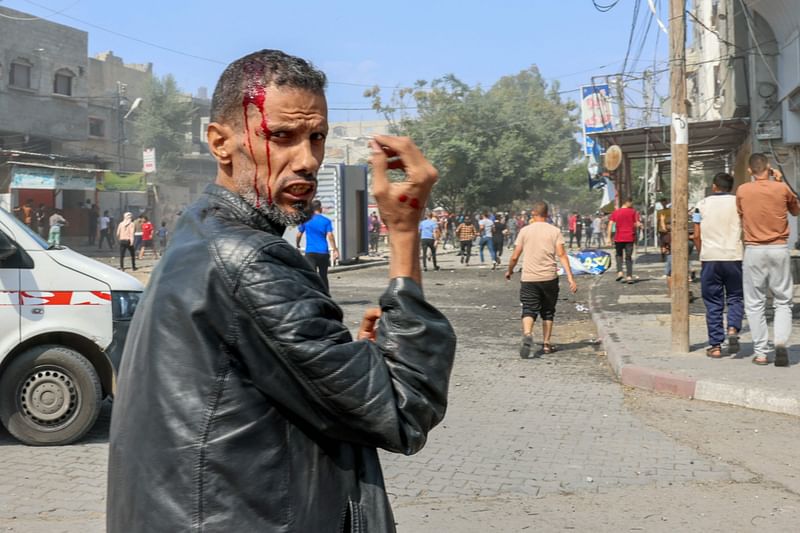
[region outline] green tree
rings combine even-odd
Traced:
[[[143,103],[134,115],[134,141],[145,148],[155,148],[157,160],[157,180],[164,182],[175,181],[185,143],[185,133],[191,118],[192,106],[191,97],[181,92],[173,76],[168,75],[160,79],[152,77],[143,97]]]
[[[375,87],[364,94],[372,100],[373,108],[387,116],[395,132],[411,136],[440,172],[440,179],[433,191],[433,201],[451,211],[508,207],[515,201],[546,197],[564,188],[562,172],[577,155],[578,146],[574,139],[577,123],[574,103],[561,101],[557,85],[549,86],[534,66],[513,76],[503,77],[487,91],[479,87],[470,87],[451,74],[430,82],[418,81],[413,87],[396,90],[388,104],[381,99],[380,90]],[[416,116],[397,116],[398,111],[411,107],[409,100],[415,104]]]

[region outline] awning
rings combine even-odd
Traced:
[[[689,122],[689,159],[715,156],[733,151],[742,144],[750,131],[749,120],[742,118],[695,122]],[[593,133],[587,134],[597,141],[606,149],[613,144],[620,146],[624,155],[631,159],[671,157],[670,137],[671,125],[662,125]]]

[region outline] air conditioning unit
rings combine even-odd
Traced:
[[[778,140],[782,139],[782,122],[779,120],[773,120],[769,121],[764,121],[756,122],[755,129],[755,137],[759,140]]]

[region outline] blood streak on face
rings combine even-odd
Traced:
[[[248,120],[248,109],[251,104],[256,106],[261,116],[260,127],[265,139],[267,167],[267,179],[268,205],[272,205],[272,197],[270,180],[271,176],[270,138],[271,133],[268,127],[267,117],[264,108],[265,101],[264,66],[251,62],[244,66],[246,85],[242,102],[244,119],[245,132],[248,148],[255,167],[254,174],[254,189],[256,197],[256,208],[260,207],[260,195],[258,185],[258,166],[252,145]]]

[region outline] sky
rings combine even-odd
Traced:
[[[194,93],[203,85],[210,93],[226,64],[250,52],[264,48],[277,48],[310,60],[328,74],[330,121],[376,119],[363,93],[366,88],[379,84],[388,97],[393,87],[410,85],[420,79],[429,80],[451,73],[467,83],[488,88],[502,76],[512,75],[535,64],[549,83],[558,80],[566,98],[577,99],[579,85],[590,84],[593,77],[619,73],[626,55],[635,5],[641,7],[626,70],[635,77],[659,59],[658,68],[664,69],[668,40],[653,20],[646,34],[650,13],[647,0],[619,0],[608,12],[601,12],[594,5],[615,4],[614,0],[407,0],[402,2],[295,0],[272,1],[144,0],[121,2],[110,0],[0,0],[0,5],[89,32],[89,55],[111,50],[127,63],[153,63],[156,75],[172,74],[183,91]],[[641,100],[642,82],[632,78],[625,91],[633,112]],[[667,0],[654,0],[661,20],[667,22]],[[645,47],[639,45],[646,32]]]

